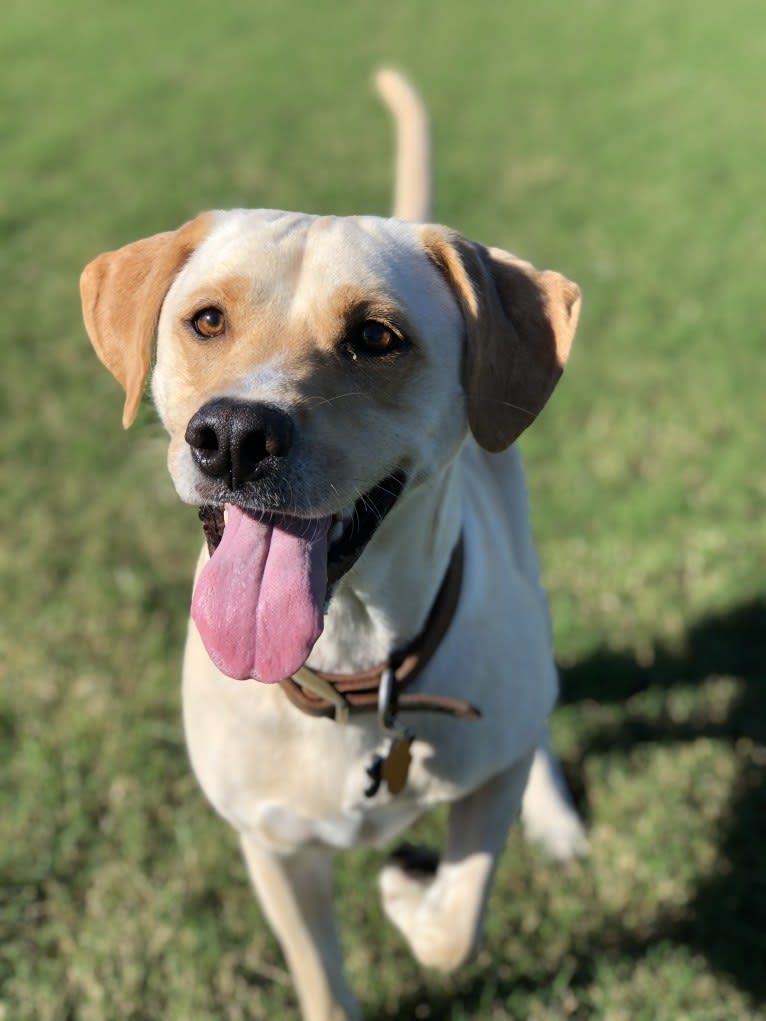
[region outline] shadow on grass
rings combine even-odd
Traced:
[[[729,612],[703,619],[688,632],[681,651],[674,653],[659,647],[650,666],[642,667],[629,655],[601,651],[562,672],[562,704],[573,704],[589,698],[598,702],[621,701],[649,687],[668,690],[677,685],[689,686],[716,675],[736,677],[742,684],[741,693],[724,720],[674,723],[669,717],[653,722],[628,720],[593,737],[582,749],[583,761],[591,754],[643,743],[687,742],[704,737],[745,744],[740,770],[732,790],[730,808],[718,842],[719,868],[715,877],[702,881],[683,919],[659,917],[650,942],[665,940],[684,944],[706,957],[712,969],[727,974],[741,990],[762,1001],[766,998],[766,870],[763,853],[766,842],[766,788],[762,753],[756,747],[766,745],[766,600],[757,600]],[[626,938],[625,953],[637,956],[650,945]]]
[[[766,787],[763,764],[757,753],[741,756],[743,763],[732,791],[730,809],[718,843],[719,868],[713,878],[702,880],[682,917],[675,913],[657,916],[647,934],[630,932],[615,918],[574,949],[575,962],[568,984],[571,989],[585,989],[593,982],[595,961],[605,955],[614,960],[637,961],[662,942],[681,944],[706,958],[712,970],[724,974],[756,1002],[766,1000],[766,869],[762,852],[766,844]],[[681,652],[658,648],[651,666],[640,666],[631,655],[601,650],[562,672],[562,704],[619,702],[650,688],[669,691],[677,685],[689,686],[716,675],[733,676],[742,682],[742,693],[724,720],[677,724],[669,717],[654,722],[626,719],[587,740],[581,748],[584,762],[590,755],[646,743],[688,742],[704,736],[734,743],[743,740],[753,749],[766,743],[766,601],[758,600],[725,614],[705,618],[690,630]],[[488,980],[497,978],[484,973],[475,975],[448,995],[432,994],[399,1004],[400,1017],[426,1016],[434,1021],[454,1016],[455,1001],[470,1017],[481,1005]],[[552,968],[550,975],[538,976],[534,986],[522,974],[495,986],[500,1000],[555,982],[558,974]],[[582,775],[572,777],[575,794],[582,785]],[[418,1016],[416,1011],[426,998],[429,1012]]]

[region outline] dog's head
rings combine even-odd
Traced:
[[[81,282],[85,323],[98,356],[126,390],[123,425],[132,423],[149,373],[155,333],[158,347],[151,392],[170,439],[169,469],[181,499],[213,510],[213,532],[223,533],[223,507],[229,512],[223,541],[208,567],[210,586],[195,594],[195,616],[202,632],[215,631],[213,658],[226,673],[274,680],[298,669],[321,629],[321,611],[327,588],[352,564],[404,487],[415,487],[442,469],[455,455],[469,431],[487,451],[504,450],[531,423],[550,396],[567,359],[580,308],[579,288],[557,273],[539,271],[501,250],[487,249],[441,227],[374,218],[332,218],[268,211],[207,212],[181,228],[100,256],[85,269]],[[256,619],[266,631],[281,614],[302,636],[288,654],[254,661],[252,649],[231,652],[235,630]],[[260,580],[221,607],[232,570]]]

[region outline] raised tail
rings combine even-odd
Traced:
[[[375,75],[375,84],[378,92],[392,113],[396,128],[396,162],[393,216],[400,219],[415,221],[429,221],[432,217],[431,145],[428,114],[421,98],[410,82],[400,73],[392,69],[382,69]]]

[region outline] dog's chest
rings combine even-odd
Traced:
[[[256,833],[266,844],[284,850],[311,843],[322,843],[337,848],[379,843],[395,836],[430,806],[459,798],[476,782],[475,768],[464,747],[465,730],[482,724],[432,718],[434,714],[411,714],[406,722],[417,731],[412,748],[412,762],[404,789],[396,795],[390,794],[384,781],[373,796],[365,795],[372,781],[368,771],[377,756],[386,752],[386,740],[373,713],[356,716],[346,725],[306,716],[291,705],[278,687],[234,683],[197,663],[198,670],[187,670],[184,680],[184,715],[187,741],[194,769],[203,791],[217,811],[240,832]]]

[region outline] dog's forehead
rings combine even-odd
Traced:
[[[235,210],[215,214],[214,226],[181,273],[173,290],[186,293],[198,287],[214,285],[235,277],[249,281],[252,300],[268,302],[293,316],[304,315],[325,297],[344,287],[386,294],[408,307],[440,292],[439,278],[426,256],[417,225],[398,220],[375,217],[333,217],[269,210]]]

